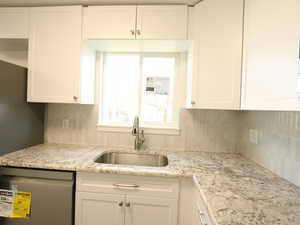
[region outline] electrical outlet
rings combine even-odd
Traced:
[[[249,139],[250,143],[254,144],[258,144],[258,130],[254,129],[250,129],[249,132]]]
[[[62,121],[62,125],[63,129],[68,129],[70,127],[70,123],[69,119],[65,119]]]

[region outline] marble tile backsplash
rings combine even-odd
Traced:
[[[300,112],[280,112],[258,111],[251,111],[247,112],[242,112],[240,116],[240,136],[238,145],[240,150],[240,153],[246,157],[255,161],[259,164],[269,169],[278,175],[299,186],[300,186],[300,175],[299,171],[300,167]],[[250,129],[257,130],[258,134],[257,144],[249,141]]]
[[[149,149],[157,150],[178,151],[194,151],[217,152],[237,152],[237,137],[240,135],[238,130],[239,126],[238,118],[240,113],[236,111],[206,110],[186,110],[182,109],[180,117],[180,126],[181,130],[180,135],[175,136],[169,135],[151,135],[145,134],[146,140],[145,146]],[[128,133],[105,132],[97,130],[98,110],[98,106],[63,104],[48,104],[46,116],[45,141],[47,143],[91,144],[100,145],[109,148],[133,148],[134,138]],[[69,120],[69,128],[63,128],[63,120]]]

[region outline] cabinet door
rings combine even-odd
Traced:
[[[300,13],[300,0],[246,0],[245,11],[244,63],[243,70],[243,85],[242,108],[245,109],[280,110],[300,110],[297,89],[298,71],[297,73],[299,55]]]
[[[189,80],[190,82],[188,91],[192,93],[192,97],[188,103],[189,107],[197,108],[220,109],[240,109],[240,93],[242,54],[243,22],[243,0],[229,0],[225,1],[219,0],[210,0],[198,3],[193,10],[191,30],[191,40],[193,40],[193,71]]]
[[[68,7],[52,7],[30,8],[30,26],[29,49],[28,97],[28,101],[39,102],[76,103],[79,99],[80,64],[81,36],[81,6],[70,6]]]
[[[76,202],[75,225],[97,225],[101,224],[106,225],[124,225],[124,205],[125,199],[124,195],[110,194],[95,193],[83,192],[77,192],[76,197]]]
[[[166,6],[137,6],[137,39],[158,39],[183,40],[187,39],[187,10],[188,10],[187,6],[179,5],[170,5]]]
[[[125,205],[126,211],[125,221],[126,225],[177,225],[177,214],[178,216],[177,207],[178,203],[176,199],[172,199],[154,198],[145,197],[131,196],[127,196]]]
[[[28,38],[29,10],[28,8],[16,8],[12,7],[14,8],[0,8],[0,38],[9,38],[13,39],[24,38]]]
[[[135,39],[136,13],[136,6],[91,6],[84,8],[83,27],[83,38],[86,39]]]

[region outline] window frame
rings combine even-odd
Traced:
[[[103,107],[102,109],[103,101],[103,94],[104,90],[103,86],[105,66],[105,56],[110,55],[136,55],[141,57],[140,64],[139,82],[139,87],[137,91],[138,97],[138,102],[137,111],[139,116],[141,116],[142,101],[143,95],[143,91],[142,91],[144,83],[143,74],[142,67],[143,69],[143,58],[151,57],[170,58],[175,58],[175,76],[174,76],[170,93],[172,93],[171,97],[172,111],[174,114],[174,118],[173,122],[169,123],[153,122],[148,122],[140,121],[141,127],[148,133],[155,134],[180,135],[180,109],[183,102],[176,101],[174,93],[176,93],[176,88],[179,84],[180,76],[182,76],[182,64],[187,62],[182,62],[184,58],[182,53],[178,52],[148,52],[144,53],[138,52],[97,52],[97,64],[98,76],[99,78],[97,83],[99,87],[99,91],[97,97],[99,98],[98,101],[98,115],[97,126],[98,130],[102,131],[113,132],[131,132],[132,125],[128,123],[124,123],[120,122],[116,123],[107,123],[102,120]]]

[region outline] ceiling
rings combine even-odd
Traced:
[[[64,5],[97,5],[112,5],[133,4],[143,5],[148,4],[156,4],[154,5],[163,4],[182,4],[193,5],[202,0],[0,0],[0,7],[11,6],[43,6]]]

